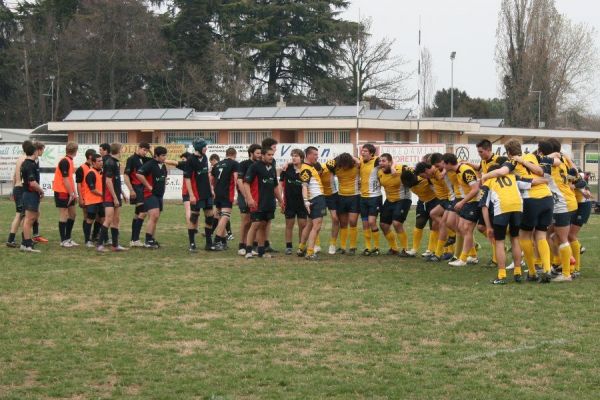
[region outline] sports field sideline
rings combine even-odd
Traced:
[[[384,256],[372,257],[323,255],[318,263],[279,253],[273,260],[246,260],[236,255],[236,239],[227,252],[188,254],[183,208],[175,203],[167,204],[156,235],[162,246],[159,250],[133,249],[129,252],[101,254],[85,248],[65,249],[58,247],[57,212],[51,201],[43,201],[41,230],[51,244],[37,246],[43,253],[26,255],[14,249],[1,248],[0,309],[0,399],[165,398],[231,399],[246,398],[442,398],[597,399],[600,382],[600,322],[598,318],[600,217],[594,214],[582,231],[581,242],[588,250],[583,256],[582,277],[571,284],[510,284],[499,287],[488,284],[497,271],[480,265],[454,269],[443,263],[430,264],[418,260]],[[0,223],[4,235],[14,214],[14,204],[5,199],[0,201]],[[283,217],[277,214],[272,234],[275,249],[283,249]],[[122,238],[127,239],[133,207],[124,206]],[[475,238],[484,245],[479,260],[489,260],[489,246],[478,233]],[[81,241],[81,213],[77,215],[73,239]],[[236,208],[232,224],[237,240],[238,216]],[[325,244],[329,223],[327,217],[321,240]],[[412,226],[414,211],[406,225]]]

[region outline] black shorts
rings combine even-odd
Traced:
[[[199,200],[197,200],[196,204],[191,204],[191,211],[199,212],[201,210],[211,210],[213,207],[214,202],[212,197],[210,198]]]
[[[144,207],[146,211],[149,211],[153,209],[159,209],[159,211],[163,211],[163,198],[158,197],[154,195],[151,195],[151,196],[144,199]]]
[[[588,202],[578,203],[578,208],[576,212],[572,214],[571,223],[572,224],[580,227],[587,223],[591,214],[592,208],[592,204],[589,200]]]
[[[391,225],[394,219],[395,214],[397,217],[401,213],[400,209],[402,206],[402,201],[400,200],[392,202],[393,201],[386,200],[381,208],[380,215],[380,223],[383,224]]]
[[[96,219],[97,217],[104,218],[105,216],[104,208],[102,204],[103,203],[99,203],[95,204],[87,205],[86,208],[87,218],[90,219]]]
[[[231,209],[233,206],[233,202],[228,199],[215,199],[214,204],[214,206],[218,209]]]
[[[137,205],[142,205],[145,203],[144,192],[144,186],[142,185],[132,185],[133,188],[136,195],[135,202],[136,203],[131,203]]]
[[[245,200],[244,196],[240,194],[238,194],[238,196],[237,200],[239,209],[241,214],[246,214],[250,212]]]
[[[455,207],[456,204],[462,200],[463,199],[457,198],[456,199],[449,201],[448,210],[449,211],[457,213],[457,212],[454,207]]]
[[[464,219],[475,223],[478,221],[481,215],[481,209],[477,200],[472,202],[466,203],[460,211],[459,216]]]
[[[535,199],[529,198],[523,199],[523,213],[521,225],[521,229],[525,231],[531,231],[534,229],[541,231],[546,231],[547,229],[552,223],[554,205],[553,196],[549,196],[539,199]]]
[[[339,196],[338,210],[337,210],[339,214],[355,213],[356,214],[360,212],[360,195],[348,196]]]
[[[376,197],[366,197],[368,198],[360,197],[360,212],[362,220],[367,220],[369,216],[374,216],[376,217],[379,213],[380,209],[382,205],[382,199],[381,195]]]
[[[189,194],[188,194],[183,195],[182,193],[182,202],[188,202],[190,201],[190,197]]]
[[[40,195],[36,192],[24,191],[22,197],[22,204],[24,211],[39,212],[40,200]]]
[[[450,200],[446,199],[443,199],[439,200],[439,202],[440,206],[441,205],[444,210],[449,210],[451,208],[451,204]]]
[[[314,198],[310,201],[310,211],[309,215],[308,215],[310,219],[315,219],[322,218],[326,215],[327,209],[325,198],[321,195]]]
[[[102,204],[104,208],[114,208],[114,202],[112,202],[104,201]],[[122,205],[122,200],[123,199],[119,198],[119,207],[123,206]]]
[[[484,227],[486,226],[484,217],[483,216],[483,210],[480,214],[477,224]],[[490,221],[494,221],[494,212],[493,207],[488,207],[488,213],[490,220]]]
[[[436,207],[441,204],[441,201],[439,199],[435,198],[425,203],[424,204],[424,208],[427,215],[428,216],[429,216],[432,210]]]
[[[522,213],[520,212],[508,212],[493,217],[493,224],[494,236],[495,240],[503,241],[505,240],[507,227],[509,227],[509,233],[512,238],[518,237],[521,223]]]
[[[576,213],[574,212],[566,212],[564,213],[559,213],[553,214],[553,223],[555,227],[563,227],[570,226],[572,218],[572,216]]]
[[[329,210],[333,211],[337,211],[339,207],[339,202],[340,202],[338,193],[335,193],[329,196],[325,196],[326,205]]]
[[[286,219],[296,219],[294,218],[302,219],[306,219],[308,216],[308,212],[303,204],[290,204],[286,206],[284,214]]]
[[[429,214],[426,212],[425,208],[425,204],[420,200],[418,200],[416,206],[416,216],[417,218],[422,217],[420,218],[426,217],[424,218],[429,218]]]
[[[270,210],[272,211],[259,211],[251,212],[251,221],[256,222],[267,222],[273,219],[274,219],[274,210]]]
[[[54,191],[55,205],[58,208],[68,208],[72,206],[74,205],[68,201],[70,196],[66,193],[63,193],[55,192]]]
[[[16,213],[22,213],[24,212],[23,203],[23,187],[21,186],[17,186],[13,188],[13,194],[15,205]]]

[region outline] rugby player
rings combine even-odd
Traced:
[[[129,196],[130,204],[135,205],[134,215],[132,220],[131,229],[131,234],[130,247],[144,247],[144,243],[140,242],[140,235],[144,221],[146,217],[146,213],[144,207],[145,198],[144,197],[144,186],[137,176],[137,173],[144,164],[152,158],[146,157],[150,149],[150,144],[143,142],[138,145],[135,151],[126,161],[124,173],[124,182],[129,191]]]
[[[303,164],[305,156],[303,151],[299,149],[291,149],[292,163],[280,172],[280,181],[282,186],[283,198],[283,207],[285,218],[285,238],[286,244],[285,255],[291,255],[293,251],[292,239],[294,226],[297,220],[298,228],[299,244],[302,240],[302,233],[307,223],[308,213],[303,201],[302,186],[303,184],[300,178],[299,174]]]
[[[16,213],[11,224],[8,238],[6,244],[7,247],[15,248],[19,245],[16,242],[16,234],[25,216],[25,211],[23,207],[23,183],[21,177],[21,167],[27,156],[25,153],[19,157],[16,162],[13,174],[13,189],[11,197],[15,204]],[[30,148],[34,144],[30,141],[23,141],[22,148],[24,152],[26,147]]]
[[[336,246],[340,228],[340,224],[337,212],[339,205],[338,183],[335,174],[327,168],[326,163],[319,163],[318,168],[319,166],[320,177],[322,182],[325,199],[331,218],[331,230],[328,250],[328,254],[333,255],[338,251]]]
[[[20,247],[20,251],[40,253],[40,251],[34,248],[34,242],[32,238],[32,230],[34,222],[38,219],[40,201],[44,196],[44,192],[40,185],[40,174],[39,165],[36,161],[40,154],[35,145],[29,141],[24,141],[23,148],[26,157],[21,164],[20,173],[23,190],[23,207],[25,214],[23,224],[23,241]]]
[[[302,188],[302,195],[304,203],[308,213],[308,221],[302,232],[302,238],[299,245],[298,256],[304,256],[308,260],[317,260],[317,255],[315,251],[315,247],[321,228],[323,217],[326,213],[327,207],[323,193],[323,186],[320,178],[320,174],[314,166],[318,164],[318,159],[319,153],[316,147],[310,146],[305,149],[305,161],[302,165],[299,174],[300,179],[303,183]]]
[[[87,223],[87,205],[86,201],[88,197],[88,189],[85,183],[85,177],[92,167],[93,161],[93,157],[97,152],[93,149],[88,149],[85,153],[85,160],[75,171],[75,184],[76,184],[79,201],[79,207],[83,210],[82,225],[82,229],[84,233],[84,242],[86,246],[90,243],[91,229],[89,235],[86,235]]]
[[[366,256],[375,255],[379,255],[379,230],[377,224],[377,219],[382,203],[381,189],[378,178],[379,162],[379,158],[375,156],[376,149],[374,145],[367,143],[362,146],[359,166],[360,180],[360,209],[363,231],[365,242],[365,249],[362,254]]]
[[[92,223],[95,231],[97,224],[99,227],[103,224],[105,216],[103,204],[103,181],[102,177],[103,159],[101,155],[95,153],[90,156],[91,168],[88,168],[83,178],[81,196],[82,201],[85,205],[85,216],[83,228],[84,236],[86,247],[94,247],[94,236],[92,232]],[[97,237],[98,232],[95,233]],[[96,236],[95,240],[98,240]]]
[[[232,146],[225,151],[226,158],[216,163],[213,167],[211,171],[213,179],[215,198],[215,206],[217,209],[218,222],[215,232],[215,250],[223,250],[227,249],[227,241],[229,236],[227,228],[229,224],[235,196],[235,190],[238,177],[239,164],[236,160],[237,151]]]
[[[72,141],[66,144],[66,155],[59,162],[55,170],[53,185],[55,204],[59,211],[59,231],[61,242],[61,247],[70,248],[79,245],[71,239],[71,235],[76,216],[76,206],[78,197],[76,192],[76,188],[73,176],[75,171],[73,160],[77,153],[78,145]]]

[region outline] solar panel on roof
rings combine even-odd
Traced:
[[[275,118],[298,118],[303,114],[307,107],[298,106],[294,106],[292,107],[283,107],[279,108],[275,115]]]
[[[406,110],[403,109],[399,110],[383,110],[378,119],[387,120],[405,120],[408,115],[409,115],[410,111],[411,110]]]
[[[361,118],[372,119],[378,119],[381,114],[383,110],[364,110],[360,115]]]
[[[356,117],[356,106],[336,106],[332,112],[330,113],[329,117]],[[359,110],[362,110],[363,107],[360,107]]]
[[[162,115],[168,110],[166,109],[143,109],[141,113],[137,116],[136,120],[154,120],[161,119]]]
[[[64,119],[64,121],[78,121],[87,120],[90,115],[95,111],[92,110],[74,110],[69,113]]]
[[[255,107],[257,108],[253,108],[251,112],[247,115],[247,118],[273,118],[279,109],[276,107]]]
[[[114,115],[112,119],[115,120],[134,120],[140,114],[142,110],[140,109],[123,109],[125,110],[120,110]]]
[[[88,120],[111,120],[113,116],[117,113],[118,110],[95,110],[88,118]]]
[[[309,118],[328,117],[335,107],[333,106],[315,106],[313,107],[307,107],[305,111],[302,115],[302,118]]]
[[[247,117],[253,109],[251,108],[228,108],[223,114],[220,118],[227,119],[242,119]]]
[[[182,120],[187,118],[193,111],[194,110],[190,108],[187,108],[183,109],[169,109],[162,115],[161,119],[176,120]]]

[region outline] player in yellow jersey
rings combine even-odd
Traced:
[[[358,232],[357,227],[358,218],[360,210],[359,177],[359,173],[358,164],[355,158],[349,153],[342,153],[334,159],[327,161],[326,166],[328,170],[336,175],[338,182],[338,189],[339,199],[337,214],[340,225],[340,247],[338,252],[342,254],[354,255],[356,253]],[[347,243],[349,239],[349,248],[347,251]]]
[[[480,215],[481,210],[478,206],[479,194],[479,184],[475,170],[471,167],[465,164],[459,164],[456,155],[449,153],[443,154],[443,164],[446,171],[452,170],[456,172],[462,195],[462,200],[456,203],[454,208],[459,214],[458,232],[463,236],[463,246],[461,254],[458,260],[448,262],[452,266],[463,266],[468,264],[476,264],[479,260],[468,255],[471,250],[474,246],[473,231]]]
[[[332,255],[336,253],[337,250],[336,245],[340,227],[339,219],[337,215],[339,204],[338,183],[335,174],[326,167],[326,163],[319,163],[319,168],[325,199],[331,218],[331,231],[329,243],[328,254]]]
[[[379,255],[379,230],[377,224],[377,219],[382,203],[381,187],[378,180],[379,158],[375,155],[376,150],[374,145],[367,143],[362,146],[359,164],[360,174],[360,209],[363,231],[365,242],[365,248],[362,254],[366,256],[375,255]]]
[[[578,239],[578,235],[583,225],[588,222],[591,212],[592,207],[591,198],[591,193],[587,185],[587,183],[578,173],[573,182],[575,194],[578,204],[578,209],[572,216],[569,234],[569,241],[571,244],[573,255],[575,259],[574,271],[571,275],[575,278],[580,277],[581,255],[581,245]]]
[[[577,210],[577,201],[568,179],[568,169],[565,158],[560,154],[561,146],[557,140],[552,141],[548,140],[538,142],[538,155],[545,156],[540,163],[543,165],[545,175],[549,180],[549,186],[554,199],[553,220],[553,228],[554,232],[552,236],[558,241],[558,251],[562,269],[562,273],[555,278],[553,282],[567,282],[572,280],[571,273],[571,260],[573,253],[571,246],[568,239],[572,214]]]
[[[319,173],[314,166],[318,164],[318,148],[310,146],[305,149],[305,162],[302,166],[299,173],[300,179],[303,183],[302,193],[309,219],[302,233],[302,239],[299,247],[298,256],[304,256],[308,260],[317,260],[317,256],[314,251],[315,243],[320,231],[323,217],[326,212],[326,203],[323,194],[323,187]]]
[[[381,186],[384,190],[386,195],[386,200],[381,209],[380,216],[380,226],[389,244],[390,248],[387,254],[394,255],[402,254],[405,256],[408,249],[408,239],[403,226],[406,219],[412,203],[410,189],[405,186],[401,183],[401,173],[409,167],[402,165],[394,165],[391,154],[385,153],[379,157],[379,165],[378,178]],[[395,233],[389,228],[393,225]],[[402,249],[399,248],[398,243]]]
[[[523,190],[521,194],[523,199],[523,213],[519,237],[520,243],[528,269],[527,281],[538,281],[542,283],[548,283],[551,279],[551,252],[546,236],[547,231],[552,222],[553,202],[551,191],[546,183],[541,183],[533,186],[528,190]],[[521,143],[514,138],[505,143],[505,149],[510,160],[509,164],[505,163],[500,168],[483,175],[483,180],[504,176],[513,173],[521,177],[531,179],[544,176],[544,170],[539,164],[537,156],[533,154],[522,154]],[[539,280],[535,267],[535,255],[534,242],[542,261],[543,272]]]

